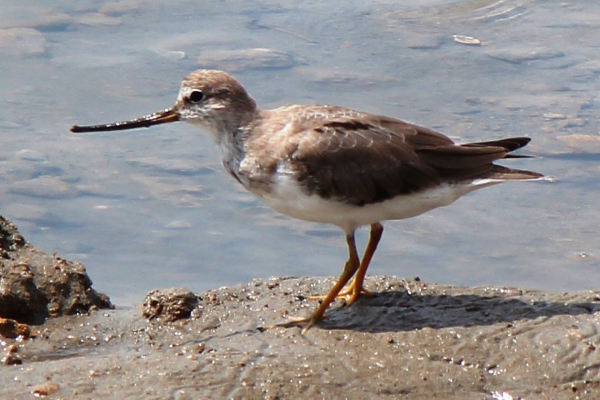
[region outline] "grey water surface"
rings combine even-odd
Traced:
[[[409,220],[389,223],[369,273],[421,278],[445,284],[515,286],[533,289],[565,291],[599,288],[600,280],[599,226],[600,152],[600,3],[529,0],[331,1],[119,1],[2,1],[0,9],[0,214],[12,220],[36,247],[85,264],[97,290],[107,293],[117,305],[140,303],[145,293],[155,287],[184,286],[194,291],[246,282],[253,278],[274,276],[339,275],[347,254],[343,234],[335,227],[293,220],[276,214],[243,190],[222,170],[215,146],[203,132],[182,122],[127,132],[78,135],[69,132],[70,125],[105,123],[134,118],[172,106],[182,77],[198,68],[221,68],[234,74],[264,109],[292,103],[336,104],[399,118],[439,130],[459,141],[484,141],[510,136],[529,136],[534,139],[524,152],[537,158],[507,161],[505,165],[538,171],[556,178],[556,182],[525,182],[500,185],[468,195],[452,205]],[[359,242],[364,245],[367,231],[360,231]]]

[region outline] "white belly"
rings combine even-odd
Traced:
[[[286,174],[280,174],[271,193],[259,196],[267,205],[282,214],[299,219],[317,222],[330,223],[338,226],[348,234],[359,227],[382,221],[403,219],[413,217],[439,207],[449,205],[464,194],[480,188],[500,183],[500,180],[477,180],[469,184],[457,185],[447,184],[410,195],[404,195],[378,203],[359,206],[323,199],[316,195],[307,196],[298,185],[296,181]]]

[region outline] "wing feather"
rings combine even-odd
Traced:
[[[325,124],[315,129],[309,134],[304,135],[292,157],[292,164],[296,169],[299,182],[311,193],[315,193],[324,198],[333,198],[358,205],[382,201],[398,195],[419,191],[439,183],[439,174],[432,167],[421,161],[411,145],[407,143],[402,132],[395,132],[380,126],[354,120],[343,120]]]
[[[261,126],[261,136],[250,142],[252,147],[246,147],[246,159],[260,159],[260,163],[246,162],[239,173],[246,176],[251,184],[268,191],[268,181],[281,163],[285,164],[307,194],[315,194],[323,198],[361,205],[385,201],[396,196],[422,191],[445,182],[452,183],[468,180],[488,178],[509,179],[533,179],[542,175],[533,172],[512,170],[492,163],[497,160],[511,156],[510,152],[527,145],[529,138],[510,138],[493,141],[457,145],[450,138],[436,131],[388,117],[372,115],[338,107],[319,106],[309,107],[291,106],[284,109],[269,112],[280,112],[281,119],[269,119],[271,126]],[[262,167],[255,171],[245,166],[258,164]]]

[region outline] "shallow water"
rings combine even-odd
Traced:
[[[389,223],[369,273],[408,276],[447,284],[516,286],[559,291],[597,288],[600,277],[600,252],[597,241],[600,218],[596,200],[600,181],[599,82],[600,68],[597,34],[600,23],[600,5],[594,2],[522,1],[428,1],[416,6],[410,1],[350,2],[203,2],[181,1],[173,5],[137,0],[117,2],[27,2],[4,0],[0,6],[0,213],[15,222],[27,239],[42,250],[85,263],[97,289],[122,305],[140,302],[146,292],[155,287],[185,286],[194,291],[246,282],[254,277],[320,275],[338,275],[347,256],[343,236],[335,227],[297,221],[277,215],[249,195],[223,172],[213,144],[202,132],[183,123],[121,133],[74,135],[68,131],[71,124],[105,123],[138,117],[172,105],[182,77],[200,67],[226,68],[236,75],[264,109],[290,103],[337,104],[400,118],[439,130],[461,141],[484,141],[514,135],[534,138],[525,152],[538,158],[507,161],[507,165],[546,173],[559,181],[504,184],[468,195],[454,204],[410,220]],[[272,49],[266,56],[253,51],[234,55],[227,51],[255,48]],[[359,243],[366,241],[366,231],[360,231]]]

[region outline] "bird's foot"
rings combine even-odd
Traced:
[[[348,286],[340,291],[336,296],[336,298],[340,298],[344,300],[348,306],[349,305],[353,304],[358,298],[361,292],[369,296],[373,296],[373,292],[366,289],[362,285],[358,288],[353,284]],[[327,296],[321,296],[316,295],[306,297],[310,300],[324,300]]]

